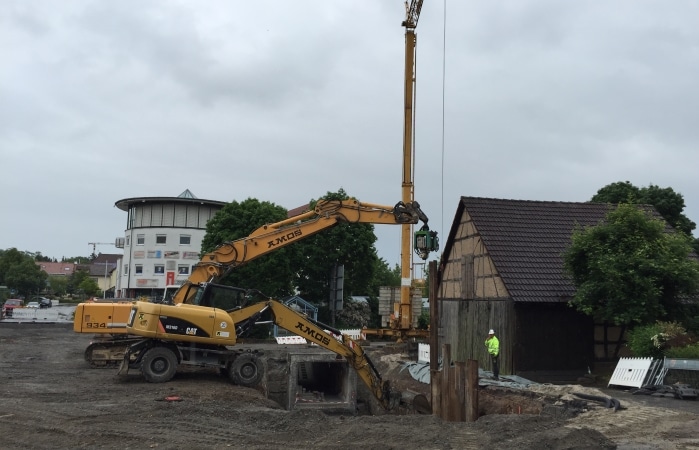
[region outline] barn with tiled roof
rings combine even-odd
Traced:
[[[514,200],[471,197],[461,197],[440,263],[438,292],[440,325],[439,333],[440,341],[451,345],[451,353],[455,360],[475,359],[481,361],[481,367],[487,367],[488,357],[484,343],[489,329],[495,329],[501,343],[501,373],[526,375],[531,373],[551,371],[585,371],[597,362],[608,360],[616,353],[620,339],[619,330],[604,324],[594,324],[590,318],[578,312],[568,304],[575,292],[574,286],[564,273],[563,256],[576,226],[592,226],[602,222],[612,206],[608,204]]]

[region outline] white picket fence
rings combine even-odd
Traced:
[[[307,340],[300,336],[280,336],[275,338],[278,344],[288,345],[307,344]],[[362,329],[348,329],[346,330],[340,330],[342,334],[346,334],[347,335],[354,340],[362,340],[366,339],[366,335],[363,333]],[[328,330],[324,330],[329,334],[336,338],[337,340],[342,341],[342,337],[340,335],[336,335],[332,333]],[[312,343],[313,346],[317,344]]]
[[[427,363],[431,362],[430,361],[430,345],[421,343],[419,344],[418,345],[418,362]]]
[[[667,371],[663,366],[663,361],[649,357],[645,358],[620,358],[607,386],[613,385],[639,388],[646,385],[655,385],[662,384],[665,375]]]
[[[306,344],[307,342],[305,338],[298,336],[280,336],[275,338],[278,344],[289,345]]]

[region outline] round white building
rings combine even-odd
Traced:
[[[206,232],[206,223],[227,203],[219,201],[198,199],[188,189],[176,197],[139,197],[123,199],[116,202],[115,206],[128,213],[126,231],[123,243],[124,253],[116,286],[117,296],[132,298],[144,296],[156,299],[162,297],[166,286],[180,284],[187,279],[194,265],[199,261],[202,240]]]

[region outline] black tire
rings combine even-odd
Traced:
[[[84,352],[84,357],[85,361],[90,362],[91,362],[92,359],[91,358],[92,351],[94,348],[96,344],[93,343],[93,344],[88,345],[88,346]]]
[[[253,387],[259,384],[264,374],[264,368],[262,362],[253,353],[244,353],[240,355],[229,365],[228,372],[229,377],[233,383],[239,385],[247,387]]]
[[[178,359],[175,353],[170,349],[166,347],[154,347],[146,351],[141,362],[141,371],[144,377],[148,382],[155,383],[161,383],[166,382],[174,377],[178,363]]]

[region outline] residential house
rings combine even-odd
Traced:
[[[114,296],[116,282],[117,270],[123,255],[119,254],[108,254],[100,253],[86,266],[90,277],[96,281],[104,296],[108,298],[113,298]]]
[[[39,261],[35,263],[45,272],[50,276],[68,276],[72,275],[75,271],[77,266],[75,263],[63,262],[39,262]]]

